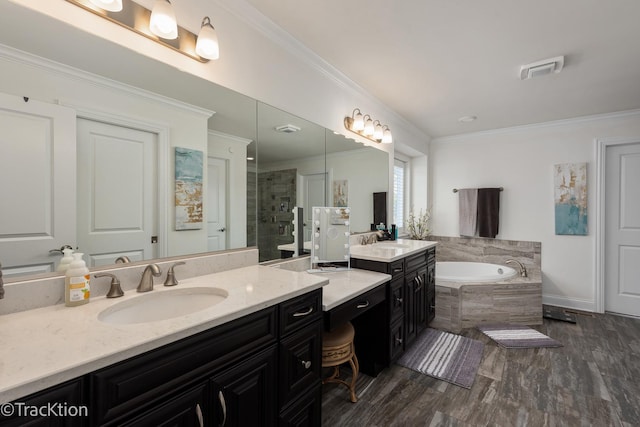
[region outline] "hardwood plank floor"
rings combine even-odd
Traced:
[[[333,384],[323,385],[322,426],[332,426],[502,426],[506,427],[521,426],[640,426],[640,320],[607,314],[576,313],[576,324],[547,319],[535,329],[563,343],[564,347],[532,349],[502,349],[475,328],[462,330],[462,335],[481,341],[485,344],[483,358],[473,386],[468,390],[421,374],[394,364],[375,378],[362,375],[358,382],[359,402],[349,402],[346,389]]]

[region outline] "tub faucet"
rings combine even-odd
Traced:
[[[508,264],[512,263],[516,263],[519,267],[519,273],[521,277],[528,277],[526,268],[525,267],[521,262],[514,259],[509,259],[504,263]]]
[[[141,280],[137,288],[137,292],[145,292],[152,291],[154,285],[153,281],[153,277],[159,277],[162,273],[160,267],[156,264],[149,264],[145,269],[142,275]]]

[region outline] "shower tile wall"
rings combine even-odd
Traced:
[[[247,171],[247,218],[246,222],[247,226],[247,247],[257,246],[257,224],[256,220],[257,208],[257,192],[256,171]]]
[[[296,203],[296,183],[297,169],[289,169],[259,173],[257,182],[258,190],[258,245],[260,249],[260,262],[280,258],[280,252],[276,246],[283,244],[293,243],[292,227],[293,215],[292,210]]]

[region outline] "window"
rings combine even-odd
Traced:
[[[407,183],[408,173],[407,162],[395,158],[394,164],[393,181],[393,221],[399,229],[403,229],[406,216],[405,203],[407,195]]]

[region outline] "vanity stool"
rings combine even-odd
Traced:
[[[357,402],[357,398],[355,392],[355,386],[359,370],[358,360],[355,353],[354,342],[355,331],[353,325],[348,322],[331,331],[323,333],[322,360],[322,368],[333,367],[333,374],[322,381],[323,384],[330,383],[339,383],[344,385],[349,389],[351,402]],[[340,365],[349,362],[353,373],[350,384],[339,378],[340,374]]]

